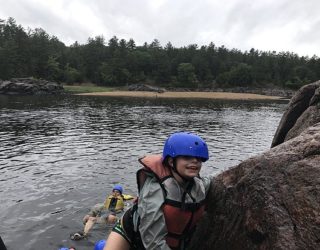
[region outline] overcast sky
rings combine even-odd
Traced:
[[[288,51],[297,53],[301,56],[320,56],[320,0],[0,0],[0,19],[6,19],[12,17],[24,27],[36,28],[41,27],[48,33],[56,36],[68,46],[76,41],[82,44],[86,43],[88,38],[103,35],[107,41],[114,35],[127,40],[133,38],[138,46],[146,42],[150,43],[153,39],[157,38],[163,46],[169,41],[176,47],[186,46],[190,44],[207,45],[212,41],[218,46],[225,45],[228,49],[235,48],[245,51],[253,48],[265,51]]]

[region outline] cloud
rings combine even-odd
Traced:
[[[128,39],[133,38],[139,46],[156,38],[164,45],[169,41],[176,47],[185,46],[189,44],[208,45],[211,41],[219,46],[224,45],[229,48],[237,48],[245,51],[253,48],[261,50],[291,51],[306,55],[312,55],[319,52],[319,46],[318,42],[320,35],[319,27],[320,17],[317,12],[320,6],[320,1],[316,0],[301,1],[297,0],[266,0],[262,1],[234,0],[221,1],[217,0],[177,0],[173,1],[165,0],[107,0],[96,0],[92,1],[82,0],[48,0],[44,1],[36,0],[0,0],[0,18],[6,19],[10,16],[16,19],[18,24],[32,28],[41,27],[51,35],[55,35],[68,45],[76,41],[86,43],[88,38],[103,35],[107,41],[114,35],[120,38]]]
[[[224,26],[233,30],[232,37],[238,40],[238,47],[247,48],[253,47],[262,50],[295,51],[301,54],[313,54],[309,48],[313,48],[317,41],[305,37],[303,46],[300,36],[307,29],[312,34],[317,37],[320,34],[314,23],[319,19],[316,11],[320,6],[320,2],[311,0],[307,3],[300,1],[295,1],[281,0],[279,1],[262,1],[257,1],[245,6],[240,2],[232,7],[234,8],[229,13],[229,21]]]

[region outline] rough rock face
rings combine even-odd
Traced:
[[[53,94],[59,94],[64,93],[64,90],[62,85],[58,83],[49,81],[31,78],[14,78],[7,81],[0,81],[0,94],[11,95],[30,95]]]
[[[320,249],[320,130],[318,97],[319,89],[319,81],[301,88],[290,102],[289,108],[279,126],[290,128],[281,137],[286,142],[280,142],[268,151],[260,155],[251,158],[215,177],[208,198],[208,207],[206,216],[199,226],[188,249],[283,249]],[[279,128],[276,137],[279,137]]]
[[[320,249],[320,122],[299,136],[282,144],[259,156],[248,159],[237,166],[223,173],[216,177],[209,196],[208,213],[199,227],[190,248],[199,250],[206,249]]]
[[[272,143],[272,147],[276,146],[287,140],[292,138],[296,136],[311,125],[320,122],[320,114],[319,110],[320,100],[320,81],[318,81],[313,83],[306,85],[299,90],[291,100],[281,120],[278,128],[275,135]]]

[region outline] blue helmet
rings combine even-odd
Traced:
[[[201,158],[203,162],[204,162],[209,159],[209,157],[207,145],[205,141],[200,137],[194,134],[186,132],[179,132],[173,134],[166,140],[163,151],[163,159],[164,159],[169,156],[175,158],[173,157],[182,156],[190,156],[197,157]]]
[[[95,243],[95,245],[94,250],[103,250],[104,247],[106,243],[106,240],[101,240]]]
[[[118,184],[113,187],[113,191],[116,190],[120,192],[122,194],[123,193],[123,189],[121,185]]]

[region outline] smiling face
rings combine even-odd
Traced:
[[[184,178],[189,179],[191,179],[199,175],[200,169],[201,171],[202,162],[200,158],[187,156],[178,156],[176,159],[176,169],[180,175]],[[173,165],[173,160],[171,157],[169,160],[169,163],[172,167]]]
[[[113,190],[113,193],[112,193],[114,197],[117,197],[121,195],[120,191],[116,190]]]

